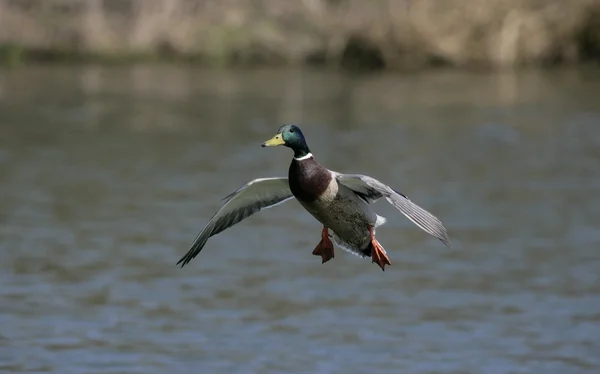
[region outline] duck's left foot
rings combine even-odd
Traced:
[[[312,253],[317,256],[322,256],[322,263],[324,263],[335,257],[334,254],[334,248],[332,243],[328,236],[328,228],[324,226],[322,232],[322,238],[321,240]]]
[[[388,257],[383,248],[376,239],[373,232],[373,228],[369,226],[369,230],[371,237],[371,241],[372,247],[371,252],[372,262],[377,263],[381,268],[383,272],[385,269],[385,265],[391,265],[391,262]]]

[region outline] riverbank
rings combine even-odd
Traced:
[[[90,60],[112,62],[143,60],[181,60],[208,65],[295,65],[314,64],[373,69],[410,69],[442,65],[466,68],[498,68],[528,65],[546,65],[600,60],[600,0],[371,0],[300,0],[296,1],[262,0],[251,1],[163,0],[41,0],[16,1],[0,0],[0,54],[2,63],[12,65],[27,61],[70,60]]]

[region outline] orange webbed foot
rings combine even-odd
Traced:
[[[322,232],[322,239],[311,254],[322,257],[322,263],[324,263],[335,257],[333,244],[329,238],[328,233],[328,229],[324,225]]]
[[[376,263],[384,272],[385,270],[385,265],[391,265],[391,262],[388,257],[383,248],[376,239],[373,232],[373,228],[369,226],[369,231],[371,236],[371,240],[372,248],[371,252],[372,262]]]

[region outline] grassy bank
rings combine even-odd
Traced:
[[[600,61],[600,0],[285,0],[0,0],[0,54],[4,63],[13,65],[28,60],[96,60],[117,62],[134,60],[165,59],[188,60],[209,65],[252,64],[324,64],[348,67],[401,69],[443,65],[462,67],[502,67],[579,62],[589,60]]]

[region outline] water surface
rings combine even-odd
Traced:
[[[599,373],[600,364],[600,75],[597,70],[556,70],[488,75],[441,71],[406,75],[350,76],[334,72],[299,70],[206,71],[178,66],[124,68],[70,67],[30,67],[0,73],[0,371],[18,373],[417,373]],[[338,250],[335,259],[323,265],[311,252],[320,239],[320,225],[294,201],[261,213],[210,239],[203,252],[184,269],[174,266],[226,195],[254,177],[286,175],[292,152],[284,148],[260,148],[281,123],[300,123],[313,152],[322,163],[336,171],[367,173],[397,188],[444,221],[454,245],[450,250],[424,233],[383,201],[375,207],[389,222],[376,232],[393,263],[384,273],[370,262]]]

